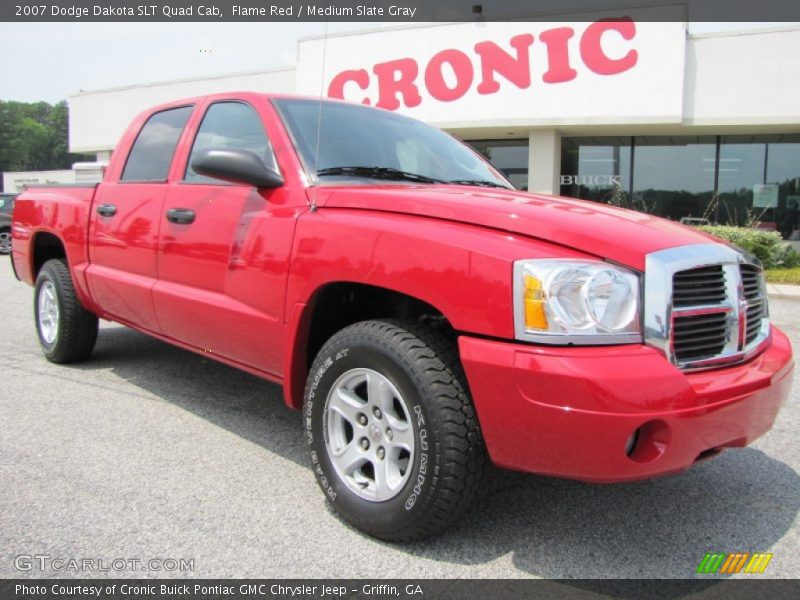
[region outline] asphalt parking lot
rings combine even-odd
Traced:
[[[47,569],[16,570],[15,558],[20,555],[47,555],[53,558],[134,559],[193,558],[193,570],[181,572],[123,570],[94,576],[501,578],[533,577],[690,578],[706,552],[758,551],[775,553],[764,577],[797,577],[800,572],[800,541],[797,518],[800,507],[800,396],[796,379],[791,399],[771,432],[749,448],[727,452],[680,475],[648,482],[602,486],[494,471],[476,508],[457,528],[433,540],[404,547],[377,542],[348,527],[330,511],[307,466],[299,415],[284,407],[279,387],[116,325],[103,324],[93,360],[77,366],[53,366],[44,360],[37,345],[32,315],[32,289],[15,280],[5,257],[0,260],[0,298],[2,302],[0,349],[0,577],[40,577],[93,575]],[[796,354],[800,348],[800,300],[772,300],[772,320],[790,333]]]

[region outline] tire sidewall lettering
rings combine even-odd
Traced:
[[[316,367],[309,378],[303,410],[303,419],[306,444],[309,448],[312,467],[318,482],[327,496],[334,502],[347,500],[348,504],[355,503],[365,507],[376,508],[382,504],[393,503],[400,512],[410,515],[414,509],[424,510],[425,501],[434,494],[433,484],[438,478],[431,475],[439,461],[430,454],[432,448],[438,452],[439,444],[431,444],[432,436],[424,407],[418,398],[419,393],[410,372],[387,353],[381,353],[381,359],[370,360],[370,353],[375,352],[371,347],[350,346],[331,348],[315,362]],[[390,378],[406,398],[411,414],[412,426],[415,431],[416,449],[412,473],[402,492],[395,497],[383,503],[374,503],[357,498],[329,465],[329,457],[320,455],[327,452],[325,445],[324,408],[329,387],[342,372],[355,367],[372,368]],[[375,363],[391,361],[397,371],[404,374],[402,382]],[[363,352],[368,353],[360,360],[354,358]]]
[[[417,423],[417,442],[420,449],[416,480],[411,490],[404,503],[404,507],[407,511],[413,509],[422,493],[427,478],[428,470],[428,436],[426,423],[421,405],[414,405],[413,410]]]

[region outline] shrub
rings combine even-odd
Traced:
[[[790,246],[786,244],[786,251],[783,256],[781,260],[781,267],[789,269],[800,267],[800,254]]]
[[[792,267],[800,264],[800,255],[792,248],[783,242],[779,233],[752,228],[715,225],[717,226],[700,226],[699,229],[733,244],[744,250],[753,254],[761,261],[765,269],[773,268],[777,266]]]

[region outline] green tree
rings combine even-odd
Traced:
[[[53,105],[45,102],[27,103],[11,101],[0,101],[0,172],[11,171],[69,169],[74,162],[90,158],[83,155],[68,153],[68,108],[65,100]]]

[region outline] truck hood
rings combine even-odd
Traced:
[[[536,238],[571,248],[639,270],[644,270],[646,254],[677,246],[720,241],[711,236],[671,221],[643,213],[589,201],[493,188],[451,185],[347,185],[343,186],[322,186],[308,190],[319,207],[372,210],[416,215],[482,226]]]

